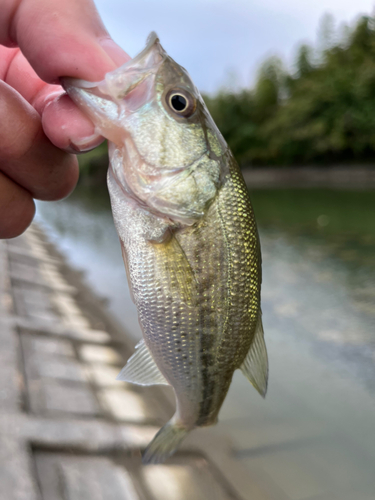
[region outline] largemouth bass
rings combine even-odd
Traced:
[[[109,140],[110,166],[108,172],[108,185],[115,224],[120,240],[129,284],[138,312],[144,338],[117,378],[141,385],[168,384],[174,389],[176,400],[176,414],[156,435],[144,452],[143,463],[160,463],[173,453],[185,436],[194,428],[215,424],[235,370],[240,369],[263,397],[267,389],[268,366],[260,309],[261,259],[257,228],[247,190],[238,166],[186,70],[177,64],[163,49],[157,36],[152,33],[144,50],[132,60],[105,76],[103,81],[94,83],[65,78],[63,84],[70,97],[94,122],[99,132]]]

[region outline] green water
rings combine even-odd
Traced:
[[[275,227],[281,228],[285,231],[309,230],[311,234],[339,236],[352,235],[356,237],[375,238],[375,193],[371,191],[352,191],[326,190],[317,189],[305,190],[292,189],[284,190],[258,190],[251,193],[252,200],[260,226]]]

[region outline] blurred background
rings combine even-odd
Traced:
[[[272,493],[267,498],[279,500],[373,500],[375,496],[375,61],[375,20],[372,1],[333,0],[306,2],[294,0],[234,0],[230,2],[207,0],[178,3],[167,0],[125,3],[115,0],[97,0],[96,4],[112,37],[132,56],[142,49],[149,31],[157,31],[167,52],[186,68],[201,91],[216,122],[244,171],[258,222],[263,253],[263,282],[262,297],[264,325],[270,360],[270,383],[268,396],[263,402],[239,372],[235,377],[221,414],[217,430],[231,439],[233,456],[249,474],[262,479]],[[38,221],[73,266],[84,271],[90,287],[107,300],[109,309],[135,341],[141,336],[135,308],[130,299],[118,239],[114,229],[105,182],[108,159],[105,144],[80,158],[81,177],[79,186],[70,198],[58,203],[38,203]],[[259,498],[250,492],[246,498]]]

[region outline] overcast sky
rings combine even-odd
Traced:
[[[297,45],[302,42],[315,42],[320,19],[324,13],[331,13],[338,25],[343,22],[351,23],[359,14],[372,14],[375,1],[367,0],[194,0],[182,1],[174,0],[94,0],[111,36],[133,57],[143,48],[150,30],[157,32],[165,49],[176,61],[188,70],[197,86],[203,91],[212,92],[230,81],[229,75],[235,73],[239,84],[243,86],[251,84],[254,80],[259,65],[268,55],[278,55],[284,58],[289,65],[292,60]]]

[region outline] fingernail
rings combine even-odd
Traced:
[[[36,97],[31,103],[40,115],[42,115],[43,111],[45,110],[47,106],[49,106],[51,102],[58,99],[64,94],[64,90],[59,86],[56,86],[56,91],[48,93],[49,94],[44,95],[43,92],[39,93]]]
[[[99,39],[99,43],[103,49],[113,61],[117,65],[115,66],[120,66],[131,59],[131,57],[118,45],[110,38],[104,38],[100,40]]]
[[[103,137],[97,134],[92,135],[84,138],[80,140],[75,140],[74,143],[71,139],[69,142],[69,146],[65,149],[69,152],[73,154],[79,154],[87,152],[93,149],[98,146],[104,141]]]

